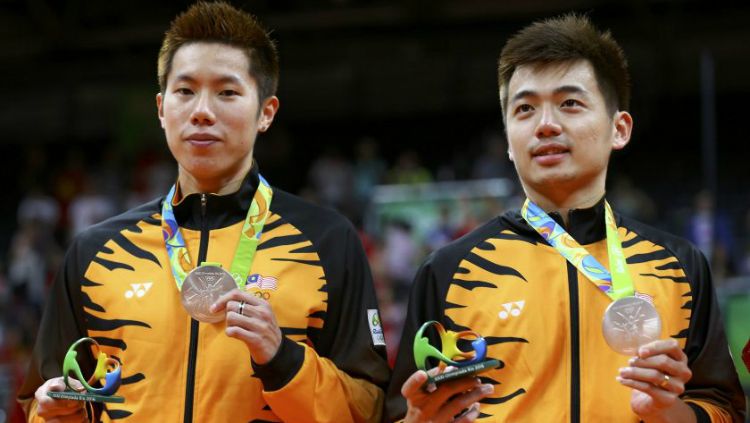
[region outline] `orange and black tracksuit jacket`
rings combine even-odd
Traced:
[[[488,357],[500,360],[503,365],[481,375],[482,382],[495,385],[494,393],[480,401],[480,422],[639,422],[630,407],[631,389],[617,383],[618,368],[627,366],[629,357],[615,353],[607,345],[601,333],[603,312],[612,301],[553,248],[515,211],[497,217],[471,233],[432,254],[419,270],[411,293],[405,326],[393,377],[387,393],[387,420],[403,418],[407,406],[399,391],[404,381],[416,370],[412,350],[414,334],[423,322],[435,319],[452,331],[471,329],[483,335],[488,345]],[[695,412],[699,422],[742,422],[745,409],[745,399],[728,348],[707,264],[701,253],[685,241],[621,216],[616,216],[620,237],[636,292],[652,299],[663,321],[662,338],[676,338],[684,350],[693,374],[682,397]],[[592,208],[571,211],[566,230],[603,264],[608,267],[603,201]],[[562,225],[561,215],[552,213],[554,219]]]
[[[98,411],[103,421],[218,422],[379,422],[389,372],[376,316],[377,306],[366,256],[351,224],[335,212],[314,206],[277,188],[251,270],[264,283],[248,289],[269,302],[284,336],[278,355],[265,365],[254,364],[244,343],[225,334],[225,323],[207,324],[191,319],[182,306],[171,271],[160,224],[161,198],[90,228],[74,240],[56,281],[44,313],[27,379],[18,396],[31,421],[35,421],[34,390],[46,380],[60,375],[64,354],[73,341],[86,336],[96,339],[106,353],[122,361],[123,383],[117,394],[125,398],[124,404],[108,404]],[[192,260],[220,263],[229,270],[246,214],[258,183],[258,172],[254,167],[237,193],[225,196],[191,194],[173,207]],[[85,376],[93,371],[91,356],[80,359]]]

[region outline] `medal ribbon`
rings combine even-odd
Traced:
[[[527,198],[522,208],[521,213],[526,222],[531,226],[553,247],[602,291],[614,300],[634,295],[633,283],[630,275],[617,231],[616,223],[610,206],[605,200],[605,222],[607,237],[607,247],[611,272],[609,271],[543,210]]]
[[[239,289],[244,289],[254,258],[264,225],[269,215],[273,192],[267,181],[259,174],[259,183],[253,198],[246,217],[231,266],[230,272]],[[185,242],[175,218],[172,203],[176,190],[176,184],[173,185],[163,203],[161,224],[166,247],[172,272],[179,292],[187,274],[193,267]]]

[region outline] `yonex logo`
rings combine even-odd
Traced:
[[[498,318],[505,320],[511,316],[516,317],[520,315],[523,309],[525,304],[524,300],[518,301],[502,304],[503,309],[498,314]]]
[[[130,284],[132,289],[127,291],[124,296],[129,299],[135,296],[139,298],[143,297],[150,289],[154,283],[151,282],[142,283]]]

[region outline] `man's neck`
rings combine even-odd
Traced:
[[[183,172],[180,168],[178,179],[181,197],[196,193],[210,193],[220,195],[225,195],[238,191],[243,182],[246,172],[241,173],[233,178],[228,179],[208,180],[198,180],[187,172]]]
[[[570,210],[590,208],[597,204],[605,194],[605,188],[581,190],[570,193],[565,193],[555,192],[550,195],[536,191],[528,187],[524,187],[527,197],[547,213],[556,212],[560,214],[566,226],[568,223],[568,215]]]

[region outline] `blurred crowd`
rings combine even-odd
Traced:
[[[268,150],[257,153],[260,168],[272,183],[322,205],[338,209],[358,226],[372,268],[391,360],[395,357],[410,284],[420,262],[432,251],[461,236],[506,209],[519,206],[523,196],[508,157],[505,139],[496,131],[486,131],[476,138],[476,152],[465,160],[423,164],[421,152],[405,149],[385,158],[381,152],[383,145],[375,138],[363,137],[347,152],[334,145],[323,147],[314,158],[290,165],[298,169],[305,164],[301,181],[287,182],[283,178],[290,161],[288,157],[276,157]],[[49,287],[72,237],[89,226],[141,203],[165,194],[176,178],[176,166],[165,148],[161,146],[125,156],[114,148],[48,150],[44,146],[28,147],[20,158],[15,216],[5,216],[16,221],[3,242],[0,267],[0,421],[21,422],[20,410],[13,405],[16,388],[21,382]],[[750,276],[750,208],[725,209],[712,192],[687,193],[693,201],[682,208],[679,201],[652,197],[647,188],[623,175],[612,174],[607,197],[619,212],[688,238],[709,257],[717,285],[734,276]],[[420,184],[439,181],[506,178],[513,188],[506,197],[495,199],[480,211],[442,208],[434,226],[417,234],[408,220],[392,220],[377,231],[368,230],[363,219],[374,206],[371,201],[376,186],[387,184]],[[267,160],[271,177],[265,172]]]

